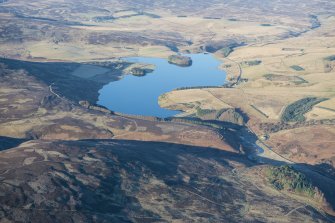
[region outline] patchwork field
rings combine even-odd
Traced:
[[[334,107],[335,89],[335,71],[330,69],[328,57],[335,55],[335,40],[333,35],[335,31],[333,27],[335,17],[326,17],[320,19],[321,27],[298,37],[266,44],[259,44],[237,48],[227,57],[241,66],[242,74],[240,80],[234,88],[218,88],[192,89],[170,92],[160,98],[160,105],[169,108],[177,108],[184,111],[186,115],[196,113],[196,108],[218,110],[226,108],[240,108],[249,118],[248,126],[261,137],[268,139],[266,143],[277,153],[284,156],[291,161],[320,165],[330,165],[333,172],[335,165],[334,161],[335,153],[335,148],[332,142],[335,136],[333,131],[334,125],[329,123],[335,119]],[[296,114],[302,122],[297,125],[290,123],[284,128],[283,118],[289,110],[289,106],[300,113]],[[275,126],[286,131],[264,131],[264,126]],[[301,99],[314,98],[319,102],[308,104]],[[303,68],[303,70],[296,70],[291,67],[296,65]],[[256,65],[250,65],[250,61],[262,61]],[[235,77],[240,71],[236,69],[227,72],[235,72]],[[300,105],[298,100],[302,100]],[[249,65],[244,61],[248,61]]]

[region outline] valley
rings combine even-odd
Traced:
[[[203,2],[195,0],[124,1],[112,0],[108,1],[8,0],[0,3],[0,222],[304,222],[335,222],[335,216],[335,98],[335,14],[335,4],[331,1],[242,1],[238,0],[226,2],[214,0]]]

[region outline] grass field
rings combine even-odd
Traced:
[[[299,37],[289,39],[268,44],[261,44],[236,48],[229,56],[228,59],[237,63],[241,63],[245,61],[262,60],[260,64],[253,66],[242,66],[242,78],[247,78],[247,82],[239,84],[234,88],[217,88],[201,90],[193,89],[181,91],[175,91],[165,94],[164,100],[159,101],[162,106],[172,108],[176,107],[188,113],[195,113],[194,108],[185,104],[192,103],[203,109],[210,109],[230,107],[239,108],[248,115],[249,119],[248,125],[256,132],[261,135],[262,131],[258,129],[260,123],[278,123],[292,104],[304,98],[318,98],[307,109],[303,111],[295,121],[331,119],[335,119],[335,83],[334,79],[335,71],[325,70],[325,58],[335,54],[335,38],[331,33],[335,32],[331,25],[335,22],[335,17],[325,17],[321,20],[321,27]],[[314,164],[316,161],[329,163],[333,168],[335,164],[334,160],[335,154],[332,148],[332,142],[335,135],[327,126],[317,125],[312,127],[287,130],[275,134],[267,141],[278,154],[289,154],[288,159]],[[310,135],[316,141],[312,144],[306,145],[311,139],[305,139]],[[239,73],[238,69],[232,69],[223,65],[223,69],[228,69],[232,72]],[[290,67],[295,65],[300,66],[305,70],[295,70]],[[219,54],[215,55],[220,58]],[[321,147],[324,152],[320,151]],[[296,131],[300,131],[299,135]],[[296,150],[299,152],[291,152]]]

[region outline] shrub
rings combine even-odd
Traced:
[[[220,49],[220,53],[225,57],[229,56],[230,53],[233,52],[233,48],[229,47],[224,47]]]
[[[254,60],[250,61],[245,61],[241,63],[242,65],[255,66],[260,64],[263,62],[260,60]]]
[[[311,110],[313,107],[315,105],[327,99],[324,98],[308,97],[299,100],[287,106],[282,115],[281,119],[285,122],[290,122],[305,121],[305,119],[304,114]]]
[[[326,57],[325,60],[330,61],[335,61],[335,55],[333,55]]]
[[[287,165],[283,165],[285,166],[274,167],[270,167],[267,172],[267,178],[269,182],[275,189],[280,190],[284,190],[301,194],[311,197],[315,197],[314,196],[316,192],[316,189],[312,184],[310,180],[303,174],[299,172],[292,167]]]
[[[197,110],[196,114],[199,118],[200,117],[211,114],[217,111],[213,110],[207,109],[202,109],[198,107]]]
[[[306,70],[302,67],[297,65],[293,65],[289,67],[296,71],[302,71]]]

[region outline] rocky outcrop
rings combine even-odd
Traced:
[[[190,57],[178,55],[172,55],[168,57],[168,62],[172,64],[174,64],[180,66],[185,66],[183,67],[191,66],[192,64],[192,59]]]
[[[102,106],[95,105],[91,105],[90,107],[89,105],[89,109],[105,113],[110,114],[113,112],[108,109]]]
[[[131,74],[135,76],[145,76],[146,74],[146,70],[145,69],[137,68],[136,67],[131,69]]]
[[[90,103],[87,101],[79,101],[79,104],[84,107],[88,109],[90,107]]]

